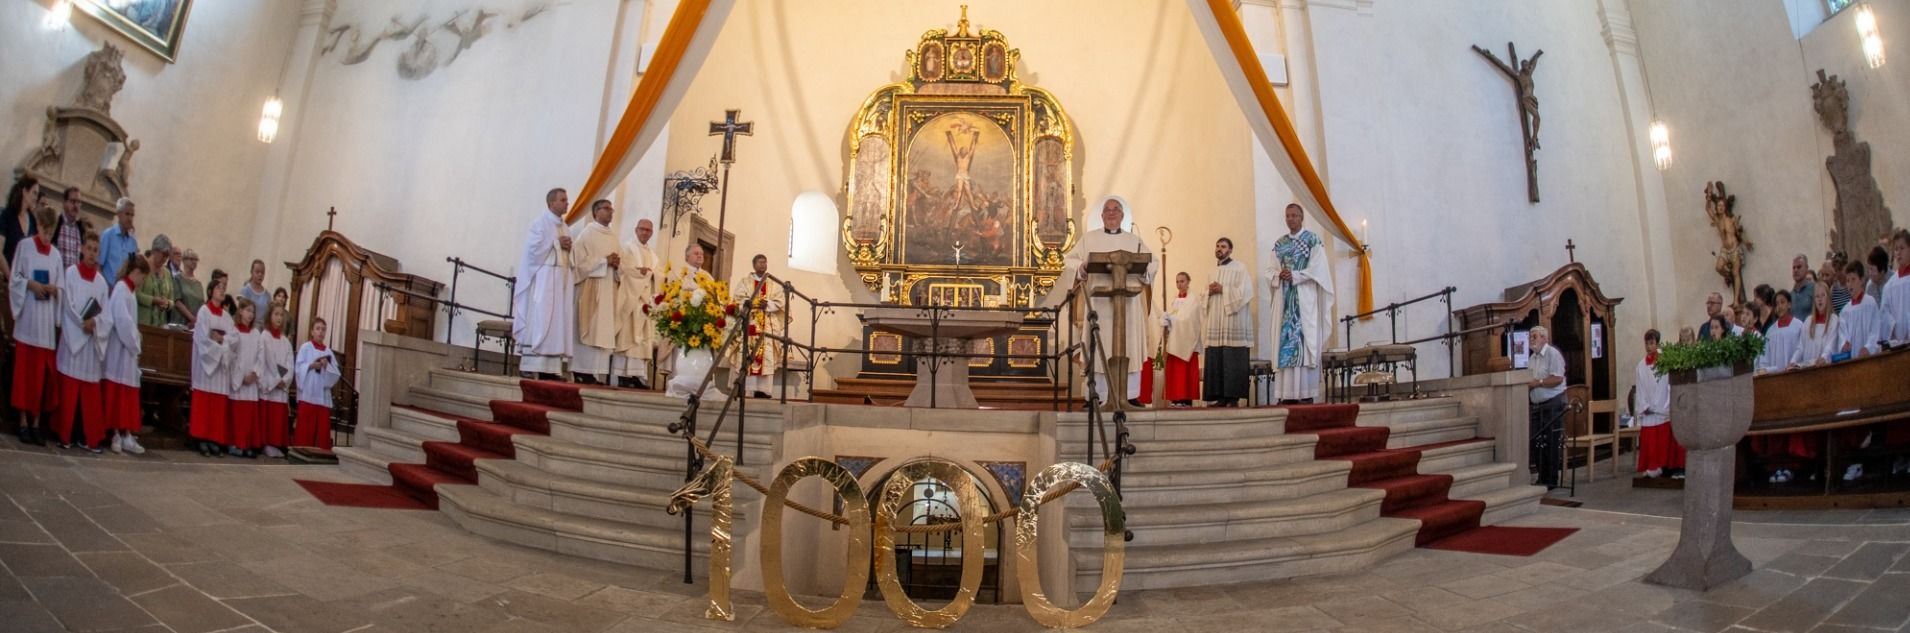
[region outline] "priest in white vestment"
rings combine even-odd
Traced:
[[[1317,234],[1302,228],[1303,210],[1298,204],[1289,204],[1284,211],[1289,234],[1279,238],[1274,247],[1274,259],[1265,270],[1265,280],[1273,292],[1274,332],[1276,345],[1274,398],[1283,403],[1310,402],[1319,397],[1321,381],[1321,360],[1333,313],[1333,287],[1329,260],[1324,242]]]
[[[1234,246],[1231,238],[1221,237],[1215,243],[1216,266],[1204,289],[1206,302],[1203,336],[1206,347],[1206,358],[1203,377],[1203,399],[1218,407],[1236,407],[1249,397],[1250,356],[1255,334],[1252,309],[1255,293],[1253,273],[1245,264],[1233,258]]]
[[[1112,276],[1107,274],[1088,274],[1086,268],[1090,253],[1124,251],[1139,253],[1152,253],[1142,238],[1120,226],[1132,208],[1119,196],[1110,196],[1102,200],[1099,211],[1104,227],[1085,232],[1066,256],[1062,280],[1087,279],[1081,290],[1083,295],[1089,294],[1096,286],[1112,286]],[[1142,361],[1150,352],[1147,347],[1148,306],[1143,293],[1125,298],[1126,324],[1114,324],[1114,299],[1106,297],[1089,297],[1087,306],[1098,315],[1100,334],[1096,343],[1105,357],[1111,359],[1115,356],[1114,336],[1123,336],[1129,361],[1126,382],[1129,405],[1139,406]],[[1089,385],[1104,399],[1110,397],[1104,367],[1089,361],[1096,369]],[[1150,284],[1158,268],[1158,259],[1149,262],[1139,281],[1143,284]],[[1086,321],[1084,315],[1079,323],[1085,329]]]
[[[781,358],[781,343],[772,340],[756,338],[761,334],[781,335],[783,328],[783,305],[777,284],[769,279],[767,272],[767,257],[761,253],[752,257],[752,271],[733,283],[730,288],[736,302],[740,305],[749,301],[749,325],[754,328],[749,338],[739,342],[734,358],[742,359],[741,345],[746,342],[756,349],[748,364],[745,391],[753,397],[768,398],[773,387],[775,373]],[[739,361],[734,364],[741,367],[746,364]]]
[[[636,222],[635,239],[622,244],[619,271],[620,282],[617,297],[617,353],[613,364],[614,372],[623,387],[649,388],[649,371],[657,337],[647,309],[653,307],[657,292],[656,273],[662,262],[648,244],[655,231],[651,220],[643,219]]]
[[[612,357],[618,349],[617,330],[617,303],[621,247],[610,225],[614,218],[614,207],[609,200],[595,200],[591,208],[591,221],[585,222],[574,237],[571,259],[576,275],[577,327],[573,361],[571,369],[581,382],[588,384],[609,384]]]
[[[547,212],[539,213],[529,226],[527,239],[516,272],[516,280],[512,300],[512,333],[520,360],[520,371],[547,379],[559,379],[573,353],[573,329],[575,325],[573,293],[573,272],[569,255],[573,244],[562,218],[569,205],[567,191],[553,188],[546,196]]]

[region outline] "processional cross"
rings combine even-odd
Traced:
[[[710,136],[722,135],[723,139],[719,160],[723,166],[723,175],[719,205],[718,240],[725,234],[727,207],[727,185],[730,168],[735,160],[735,137],[739,135],[748,136],[753,135],[753,122],[739,121],[740,109],[728,109],[722,122],[710,122],[709,131]]]
[[[1540,49],[1530,59],[1520,60],[1512,43],[1508,42],[1509,63],[1483,48],[1476,45],[1472,46],[1473,50],[1488,60],[1505,75],[1512,80],[1519,109],[1528,181],[1529,202],[1536,203],[1540,201],[1538,186],[1535,151],[1540,149],[1539,139],[1540,117],[1533,76],[1538,59],[1544,54]]]

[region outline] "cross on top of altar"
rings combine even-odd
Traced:
[[[753,136],[753,122],[745,121],[738,122],[740,110],[731,109],[726,111],[725,120],[718,122],[714,121],[709,124],[709,136],[722,135],[723,141],[719,162],[726,164],[735,162],[734,151],[736,135]]]

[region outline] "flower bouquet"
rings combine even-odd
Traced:
[[[739,308],[730,297],[727,283],[713,278],[707,272],[699,271],[687,279],[680,275],[672,275],[666,265],[660,294],[655,297],[654,307],[646,307],[647,313],[658,334],[671,342],[680,350],[715,349],[722,343],[724,333]]]

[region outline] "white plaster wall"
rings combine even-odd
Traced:
[[[379,30],[395,16],[441,23],[458,11],[482,9],[498,12],[487,33],[449,64],[418,80],[400,78],[396,64],[411,41],[385,43],[360,64],[343,65],[344,46],[318,57],[288,181],[287,204],[275,245],[276,260],[295,260],[326,225],[325,210],[337,207],[337,230],[366,247],[400,259],[407,271],[450,283],[452,266],[444,260],[454,255],[500,273],[513,274],[526,226],[543,210],[544,191],[565,186],[576,195],[629,95],[647,11],[646,2],[610,0],[558,3],[532,20],[510,27],[515,18],[542,0],[425,0],[397,4],[378,0],[341,0],[329,26],[356,24]],[[473,274],[462,280],[458,301],[499,312],[509,303],[503,283]],[[469,321],[490,317],[470,314],[451,325],[455,341],[469,341]],[[641,209],[654,196],[637,187],[626,194],[625,207]]]
[[[258,193],[257,165],[268,147],[255,139],[260,107],[273,93],[296,26],[295,1],[197,2],[188,17],[186,36],[172,65],[78,10],[65,29],[48,30],[41,27],[51,0],[0,2],[0,106],[0,162],[9,172],[23,163],[39,145],[47,106],[69,106],[82,85],[83,59],[108,41],[124,50],[125,85],[115,99],[111,114],[142,147],[134,156],[130,188],[139,204],[136,231],[144,246],[162,232],[177,244],[197,249],[203,257],[201,279],[214,267],[239,268],[264,252],[249,245],[253,203]]]
[[[1872,171],[1892,212],[1893,223],[1899,227],[1910,225],[1910,143],[1904,142],[1910,138],[1910,44],[1910,2],[1866,2],[1875,13],[1889,60],[1880,68],[1872,69],[1864,62],[1854,22],[1856,11],[1846,10],[1830,18],[1801,40],[1804,79],[1794,83],[1808,100],[1808,85],[1815,82],[1818,68],[1844,79],[1851,97],[1850,122],[1857,139],[1871,143]],[[1812,115],[1810,126],[1816,137],[1819,154],[1812,168],[1820,175],[1823,206],[1828,221],[1830,210],[1835,207],[1834,189],[1821,162],[1834,152],[1831,135]]]

